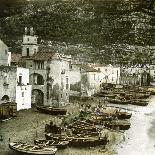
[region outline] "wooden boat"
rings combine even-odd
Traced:
[[[67,111],[67,109],[63,108],[58,108],[47,106],[37,106],[37,108],[36,106],[37,110],[43,113],[54,115],[66,115]]]
[[[116,129],[123,130],[128,130],[129,129],[131,124],[127,121],[123,120],[125,121],[119,120],[114,120],[112,121],[108,122],[110,121],[106,122],[105,122],[104,126],[111,129],[118,130]]]
[[[107,137],[100,138],[97,136],[98,137],[92,136],[87,136],[79,137],[75,136],[75,137],[72,136],[70,137],[62,135],[57,136],[49,133],[47,134],[45,134],[46,139],[50,140],[54,139],[54,140],[56,139],[61,140],[59,139],[64,140],[70,141],[69,142],[69,146],[76,147],[93,147],[101,145],[105,145],[109,142],[108,141]]]
[[[69,141],[65,140],[67,141],[63,140],[50,140],[40,139],[38,140],[34,140],[35,145],[44,146],[53,146],[59,149],[63,149],[67,148],[67,147],[69,143]]]
[[[115,104],[121,104],[126,105],[130,103],[129,100],[125,100],[117,99],[107,99],[108,102]]]
[[[105,145],[109,142],[108,141],[106,137],[102,138],[96,137],[73,137],[69,144],[69,146],[76,147],[81,147],[79,148],[84,147],[93,147],[101,145]]]
[[[143,106],[147,106],[148,105],[148,101],[137,99],[133,99],[135,100],[130,100],[130,104],[135,105]]]
[[[43,147],[35,145],[29,145],[25,143],[17,142],[12,142],[14,143],[9,143],[9,147],[10,149],[15,151],[20,154],[24,154],[39,155],[55,155],[55,154],[57,150],[57,149],[58,148],[54,147],[49,146],[51,147],[46,146],[48,147]]]
[[[119,119],[130,119],[132,115],[132,113],[124,112],[126,111],[122,112],[124,111],[118,111],[120,112],[116,112],[114,115]]]

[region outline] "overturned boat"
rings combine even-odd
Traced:
[[[26,143],[16,142],[12,142],[14,143],[9,143],[9,148],[14,151],[15,151],[20,154],[24,154],[37,155],[55,155],[55,154],[57,150],[57,149],[56,147],[46,146],[30,145]]]
[[[37,110],[43,113],[54,115],[66,115],[67,111],[67,109],[58,107],[59,108],[47,106],[37,106],[37,108],[36,106]]]

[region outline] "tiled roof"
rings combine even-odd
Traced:
[[[32,57],[33,60],[49,60],[53,58],[51,57],[53,57],[55,53],[53,52],[39,52],[35,53]]]
[[[11,62],[19,62],[20,59],[22,55],[21,54],[17,54],[13,53],[11,55]]]
[[[87,72],[99,72],[99,71],[90,66],[86,64],[77,65],[79,66],[79,67]]]

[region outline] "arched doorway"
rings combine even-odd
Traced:
[[[32,92],[32,106],[36,106],[37,105],[41,106],[44,105],[44,94],[41,90],[37,89],[33,89]]]
[[[4,95],[1,100],[2,101],[9,101],[10,99],[8,95]]]

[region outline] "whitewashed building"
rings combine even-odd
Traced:
[[[118,84],[120,83],[120,67],[114,66],[110,64],[109,65],[95,64],[93,65],[92,65],[96,70],[100,71],[100,79],[101,83],[105,83]]]
[[[15,67],[9,66],[0,66],[0,92],[1,90],[0,97],[0,103],[3,103],[8,101],[12,102],[16,102],[17,104],[17,110],[26,109],[32,108],[31,107],[31,85],[29,85],[29,69]]]

